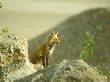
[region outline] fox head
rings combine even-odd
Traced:
[[[53,32],[49,35],[48,40],[50,43],[51,44],[56,44],[60,43],[60,41],[58,37],[58,32]]]

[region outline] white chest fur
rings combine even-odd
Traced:
[[[55,44],[49,51],[49,57],[52,55],[55,48]]]

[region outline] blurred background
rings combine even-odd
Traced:
[[[58,31],[61,42],[62,43],[56,47],[55,52],[52,56],[50,60],[50,64],[57,63],[64,59],[79,59],[79,55],[81,46],[81,40],[82,42],[87,31],[89,31],[93,33],[96,29],[96,26],[99,25],[103,27],[105,29],[100,33],[99,33],[95,39],[96,43],[94,53],[91,57],[86,60],[89,64],[96,66],[97,65],[101,65],[108,77],[108,82],[110,81],[110,0],[1,0],[3,6],[0,10],[0,28],[8,27],[10,32],[15,33],[26,36],[28,38],[29,52],[29,58],[30,58],[36,46],[40,45],[46,38],[49,34],[50,32],[54,31]]]
[[[104,7],[106,7],[110,5],[110,0],[77,0],[1,0],[3,6],[0,10],[0,28],[5,27],[9,27],[10,30],[15,33],[22,34],[28,38],[29,39],[31,39],[53,28],[60,23],[71,16],[75,15],[91,8]]]

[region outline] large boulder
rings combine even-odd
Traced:
[[[70,61],[64,60],[58,64],[56,64],[52,66],[50,66],[43,70],[41,70],[33,74],[32,75],[22,79],[16,82],[107,82],[107,77],[98,73],[96,68],[91,66],[90,66],[82,60],[72,60]]]
[[[27,39],[24,37],[19,35],[13,34],[5,35],[5,34],[1,36],[0,37],[0,82],[12,82],[21,78],[23,78],[37,71],[33,65],[29,62],[28,57],[28,48]]]

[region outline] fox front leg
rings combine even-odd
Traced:
[[[45,69],[49,64],[49,56],[43,56],[42,59],[42,63]]]
[[[50,51],[46,52],[43,58],[43,65],[45,69],[49,64],[49,56],[50,52],[48,52]]]
[[[42,64],[44,67],[45,69],[46,67],[46,57],[44,55],[42,58]]]
[[[49,56],[46,56],[46,68],[49,64]]]

